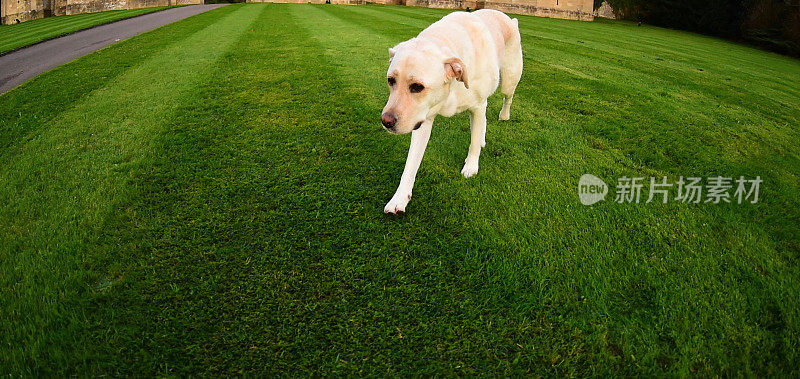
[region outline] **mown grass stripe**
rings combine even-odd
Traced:
[[[242,41],[217,67],[204,88],[204,103],[185,107],[170,132],[163,135],[162,161],[142,177],[144,203],[136,214],[147,214],[142,226],[120,230],[147,230],[151,239],[112,232],[113,241],[129,241],[151,255],[133,254],[132,260],[139,263],[123,269],[127,280],[112,294],[113,304],[130,305],[116,319],[104,318],[116,332],[110,339],[157,352],[153,357],[117,356],[117,369],[155,371],[162,356],[189,362],[208,361],[207,372],[220,373],[254,370],[269,373],[311,373],[315,369],[375,373],[380,371],[363,366],[360,359],[334,360],[341,351],[322,348],[326,341],[351,344],[346,354],[375,355],[374,349],[363,341],[377,339],[377,344],[386,344],[378,318],[352,333],[329,333],[348,318],[362,319],[364,303],[384,290],[372,284],[394,274],[423,270],[434,277],[458,280],[453,270],[436,270],[455,262],[442,262],[436,246],[442,239],[433,220],[422,226],[411,219],[402,226],[372,211],[384,201],[381,194],[394,186],[388,173],[396,161],[373,162],[393,140],[368,119],[375,107],[363,101],[362,82],[344,81],[337,73],[339,63],[318,53],[334,46],[316,43],[299,23],[291,7],[264,4],[267,9],[254,27],[255,33]],[[245,292],[256,290],[259,294],[243,295],[238,285],[217,287],[214,291],[196,292],[183,302],[182,295],[165,297],[149,290],[169,283],[190,288],[209,275],[218,283],[230,283],[233,276],[248,276]],[[453,301],[447,288],[424,288],[415,278],[413,284],[389,290],[403,295],[420,288],[431,300],[418,300],[428,307]],[[235,340],[215,338],[220,329],[195,327],[214,324],[215,314],[239,315],[238,336]],[[231,264],[188,271],[181,269],[205,259],[211,245],[219,245]],[[418,356],[421,340],[389,357],[402,373],[401,360]],[[412,312],[400,312],[399,327],[409,330],[430,317]],[[330,294],[309,313],[299,299]],[[400,298],[375,304],[382,313],[395,306],[411,310]],[[154,295],[169,305],[165,314],[150,306]],[[291,328],[298,323],[310,325],[301,336],[292,335]],[[470,245],[468,238],[450,238],[451,246]],[[352,244],[337,235],[342,229],[358,241]],[[296,123],[298,115],[315,114],[321,117]],[[371,242],[373,235],[389,235],[381,244]],[[189,347],[181,337],[188,330],[193,330]],[[320,23],[314,33],[336,30]],[[484,281],[473,277],[460,290]],[[211,204],[217,211],[207,214],[202,204]],[[213,123],[205,122],[205,114],[217,115]],[[413,254],[400,250],[410,241]],[[188,185],[186,191],[158,191],[162,188],[180,189]],[[401,155],[405,147],[395,146],[391,149]],[[129,332],[120,325],[136,325]],[[100,340],[108,338],[99,327]],[[424,356],[435,359],[429,350]],[[264,54],[276,59],[261,59]]]
[[[588,41],[616,47],[624,55],[634,57],[642,57],[650,53],[654,53],[665,59],[673,60],[677,57],[689,64],[701,64],[724,65],[727,70],[737,70],[741,64],[759,67],[760,72],[774,72],[777,63],[797,64],[790,59],[749,47],[710,37],[652,27],[637,27],[633,24],[621,22],[614,23],[600,22],[587,25],[563,20],[537,20],[536,24],[520,23],[521,31],[573,44],[582,43],[570,36],[572,31],[595,31],[583,35],[581,41],[584,43]],[[678,51],[671,47],[668,35],[674,33],[685,34],[684,47]],[[619,33],[609,33],[610,28],[619,28]],[[723,51],[724,55],[714,55],[718,51]],[[631,49],[631,44],[635,44],[636,49]],[[768,74],[765,78],[773,79]],[[758,58],[770,57],[766,60]],[[711,44],[715,48],[708,48]],[[764,64],[769,61],[773,64]]]
[[[47,129],[41,129],[20,148],[11,162],[5,162],[0,169],[0,181],[6,184],[0,190],[0,219],[4,223],[0,237],[1,254],[7,257],[2,263],[3,319],[10,321],[3,324],[4,346],[21,345],[28,348],[3,359],[20,368],[34,362],[41,344],[63,343],[46,334],[24,332],[32,328],[41,331],[70,327],[79,321],[63,317],[65,296],[71,299],[88,290],[86,281],[93,276],[82,267],[88,250],[114,206],[130,197],[130,188],[126,185],[132,171],[147,162],[152,153],[152,136],[161,131],[181,102],[203,78],[208,66],[220,57],[245,32],[258,14],[241,7],[179,43],[168,47],[105,85],[50,122]],[[103,110],[88,120],[87,115],[93,110]],[[25,325],[20,328],[8,328],[12,323]],[[40,356],[45,360],[65,357]],[[29,265],[37,270],[19,270]]]
[[[1,95],[0,118],[0,162],[9,162],[17,152],[15,146],[39,128],[48,125],[48,122],[70,107],[78,100],[89,96],[92,91],[99,88],[169,45],[180,43],[203,27],[210,17],[215,18],[229,13],[232,9],[222,8],[214,10],[213,16],[207,16],[208,11],[195,17],[199,22],[175,23],[163,27],[158,32],[141,34],[130,39],[135,43],[116,44],[100,51],[83,57],[40,75],[16,88]],[[42,98],[57,99],[54,101],[41,101]]]
[[[113,11],[54,17],[30,21],[16,25],[0,26],[0,54],[28,45],[47,39],[97,25],[138,15],[159,11],[169,7],[157,7],[126,10]]]
[[[19,33],[10,36],[5,40],[6,44],[3,47],[3,51],[12,50],[16,48],[31,44],[37,41],[44,40],[62,34],[66,34],[72,31],[80,30],[92,25],[98,25],[103,23],[107,20],[127,17],[127,15],[115,15],[109,18],[95,17],[89,19],[79,20],[71,20],[70,22],[60,23],[47,26],[33,30],[24,30]]]
[[[109,11],[101,13],[89,13],[72,16],[59,16],[55,18],[44,19],[49,22],[35,23],[33,25],[23,24],[25,27],[16,26],[3,31],[3,36],[16,36],[16,38],[29,38],[31,34],[38,34],[60,28],[67,29],[71,26],[80,24],[89,23],[99,20],[140,13],[141,11],[134,10],[132,11]],[[163,9],[162,6],[157,9]]]
[[[624,76],[636,79],[636,84],[644,88],[651,88],[655,86],[666,89],[689,89],[703,85],[705,94],[720,98],[730,98],[731,85],[747,93],[730,100],[737,104],[741,103],[746,96],[751,103],[756,99],[766,104],[774,102],[774,98],[797,98],[785,94],[791,95],[793,91],[785,92],[781,87],[775,88],[762,81],[757,82],[763,85],[753,86],[751,81],[741,81],[731,82],[726,80],[726,76],[720,73],[725,71],[703,64],[706,70],[702,72],[697,70],[697,65],[671,64],[653,64],[652,59],[646,59],[635,56],[627,56],[623,53],[618,55],[617,49],[600,46],[567,50],[563,43],[547,39],[539,39],[525,47],[527,60],[560,66],[567,58],[577,55],[585,58],[578,66],[568,67],[576,72],[584,72],[582,79],[607,81],[620,75],[620,71],[625,71]],[[779,117],[785,119],[791,112],[784,108],[784,112],[766,114],[767,117]],[[625,87],[631,82],[619,83]],[[776,81],[782,87],[786,84]],[[528,33],[523,33],[525,37],[530,37]]]
[[[2,30],[4,36],[16,36],[16,38],[29,38],[34,34],[39,34],[56,29],[69,29],[71,26],[88,23],[92,23],[98,20],[123,16],[140,13],[150,10],[162,9],[165,7],[159,7],[155,9],[129,10],[121,11],[110,11],[99,13],[86,13],[77,15],[59,16],[52,18],[41,19],[43,22],[31,22],[9,26],[8,29]],[[10,42],[14,40],[6,40]]]

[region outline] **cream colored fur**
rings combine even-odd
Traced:
[[[418,36],[389,49],[390,61],[387,76],[391,93],[383,112],[382,119],[387,130],[397,134],[412,133],[411,143],[406,164],[396,193],[384,208],[385,213],[403,213],[411,197],[416,175],[429,139],[434,119],[438,115],[449,117],[464,111],[470,111],[471,141],[462,174],[467,178],[477,174],[480,151],[485,145],[487,99],[500,87],[505,100],[498,119],[507,120],[510,116],[510,109],[515,89],[521,76],[523,66],[521,45],[517,21],[496,10],[481,10],[470,13],[464,12],[451,13],[422,31]]]

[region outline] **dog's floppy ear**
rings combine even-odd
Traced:
[[[462,60],[456,57],[448,58],[444,63],[446,76],[448,80],[451,79],[455,79],[462,82],[466,88],[469,88],[469,84],[467,72],[466,68]]]
[[[390,63],[396,52],[396,48],[395,48],[391,47],[393,48],[388,48],[389,58]]]

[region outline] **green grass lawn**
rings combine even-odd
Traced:
[[[487,140],[477,177],[465,179],[459,174],[469,143],[467,115],[438,119],[406,214],[395,218],[381,213],[399,181],[410,137],[384,133],[378,121],[386,96],[387,48],[414,35],[448,11],[423,8],[263,4],[226,6],[134,37],[55,69],[0,97],[0,374],[122,376],[253,374],[638,375],[797,375],[800,365],[800,180],[800,61],[707,37],[621,22],[582,22],[519,16],[526,65],[508,123],[495,121],[501,102],[499,94],[490,98]],[[577,197],[577,179],[588,172],[612,184],[621,176],[762,176],[761,199],[757,204],[618,204],[609,200],[585,207]]]
[[[44,18],[11,25],[0,25],[0,54],[52,38],[72,33],[84,29],[119,20],[162,10],[169,7],[152,7],[139,9],[119,10]]]

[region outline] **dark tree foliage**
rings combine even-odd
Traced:
[[[800,0],[608,0],[618,18],[639,21],[654,25],[692,31],[737,40],[743,40],[781,53],[800,56]]]
[[[778,52],[800,56],[800,0],[749,0],[746,13],[742,25],[742,38]]]
[[[694,31],[728,37],[738,37],[740,27],[744,14],[744,8],[741,1],[733,0],[647,0],[645,4],[644,11],[647,22],[656,25]]]

